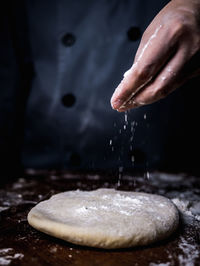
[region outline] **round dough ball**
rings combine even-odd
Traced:
[[[170,200],[162,196],[144,193],[119,191],[112,189],[99,189],[92,191],[69,191],[57,194],[53,196],[48,200],[41,202],[32,209],[28,215],[28,220],[29,224],[40,231],[75,244],[83,245],[102,248],[124,248],[136,246],[146,245],[165,238],[172,234],[178,226],[179,217],[177,208]]]

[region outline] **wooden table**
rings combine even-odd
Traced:
[[[120,250],[104,250],[78,246],[57,239],[37,231],[27,224],[27,214],[32,207],[40,201],[47,199],[52,195],[64,191],[77,189],[88,190],[95,189],[101,187],[116,187],[117,182],[117,178],[112,176],[95,174],[84,174],[49,172],[28,171],[23,177],[0,186],[0,265],[43,265],[78,265],[82,266],[99,265],[107,266],[128,265],[168,265],[200,265],[200,221],[191,218],[186,224],[182,219],[178,231],[170,238],[165,241],[146,247],[135,248]],[[135,177],[127,175],[123,177],[119,189],[154,193],[164,195],[170,197],[177,197],[188,193],[196,198],[200,197],[200,183],[198,177],[163,175],[155,172],[149,180],[142,177]]]

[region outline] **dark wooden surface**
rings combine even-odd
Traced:
[[[181,221],[179,229],[173,236],[165,241],[146,247],[135,248],[122,250],[103,250],[86,247],[76,246],[58,239],[49,236],[37,231],[28,225],[27,220],[27,214],[32,207],[40,201],[48,198],[53,194],[68,190],[80,189],[85,190],[95,189],[99,187],[116,187],[117,179],[111,176],[101,175],[76,174],[51,172],[52,173],[30,171],[24,177],[0,186],[0,265],[55,265],[78,265],[82,266],[87,265],[103,265],[107,266],[128,265],[158,265],[162,263],[165,265],[200,265],[200,258],[198,249],[200,242],[200,222],[193,219],[188,223]],[[185,176],[184,179],[175,178],[173,183],[173,177],[161,179],[157,178],[160,174],[154,174],[149,180],[139,177],[123,176],[119,189],[154,193],[169,196],[177,197],[188,191],[198,196],[200,189],[198,178]]]

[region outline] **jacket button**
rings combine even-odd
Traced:
[[[67,94],[62,97],[62,102],[65,107],[71,107],[75,104],[76,100],[76,99],[74,95],[70,93]]]
[[[62,38],[62,42],[64,46],[70,46],[74,45],[74,44],[76,40],[75,36],[71,33],[66,33]]]
[[[141,32],[139,28],[137,27],[130,27],[128,31],[127,32],[128,39],[131,41],[136,41],[140,38],[141,34]]]

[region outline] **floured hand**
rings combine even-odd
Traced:
[[[133,64],[131,68],[125,73],[123,79],[115,91],[111,99],[111,104],[113,108],[121,112],[137,107],[155,102],[165,97],[183,84],[189,79],[200,74],[200,0],[174,0],[164,7],[148,27],[144,33]]]

